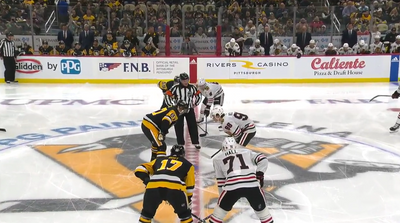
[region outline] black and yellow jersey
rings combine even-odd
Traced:
[[[143,47],[142,50],[142,54],[140,55],[145,56],[156,56],[157,54],[157,49],[153,47]]]
[[[159,81],[157,85],[158,85],[158,87],[164,92],[162,93],[166,93],[175,83],[174,80],[170,80],[172,81]]]
[[[166,107],[152,113],[148,114],[145,116],[143,121],[146,127],[150,127],[147,125],[151,124],[162,132],[164,135],[167,134],[170,127],[175,124],[178,119],[178,115],[179,113],[175,105],[170,107]]]
[[[193,192],[195,184],[195,180],[194,167],[189,161],[182,157],[176,156],[161,156],[148,163],[144,163],[139,166],[135,169],[135,175],[143,180],[151,175],[152,176],[147,184],[146,189],[157,188],[164,188],[176,190],[180,190],[186,192],[187,196],[190,202]]]
[[[55,51],[56,55],[68,55],[70,49],[68,47],[64,46],[65,47],[56,46]]]
[[[39,55],[54,55],[54,48],[51,46],[47,46],[46,48],[42,46],[40,47],[39,48]]]

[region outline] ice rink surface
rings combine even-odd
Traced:
[[[150,156],[149,143],[141,134],[140,123],[143,116],[158,109],[162,101],[162,92],[154,85],[0,85],[0,128],[7,128],[7,133],[0,133],[0,223],[68,223],[72,222],[99,223],[113,222],[124,223],[138,222],[144,186],[133,174],[134,168],[143,162],[147,162]],[[244,113],[257,122],[257,134],[247,148],[269,155],[269,167],[265,175],[265,189],[271,213],[277,223],[400,223],[400,133],[389,133],[389,128],[395,123],[400,106],[399,101],[381,97],[369,104],[369,99],[376,95],[390,95],[398,86],[386,83],[363,84],[255,85],[223,85],[225,93],[225,110]],[[203,218],[211,214],[218,196],[210,156],[219,149],[223,135],[219,132],[216,124],[210,121],[208,125],[209,135],[201,140],[202,148],[201,153],[197,152],[187,139],[187,157],[196,167],[196,186],[193,212]],[[232,223],[259,222],[245,200],[240,200],[225,220]],[[179,222],[170,207],[163,203],[154,219],[158,223]],[[177,141],[172,127],[166,142],[170,147]]]

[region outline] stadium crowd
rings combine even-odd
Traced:
[[[400,6],[398,2],[381,0],[372,2],[340,0],[328,0],[331,7],[327,7],[326,0],[266,0],[239,0],[235,1],[191,0],[186,1],[174,0],[145,1],[141,0],[102,0],[98,1],[82,0],[0,0],[1,17],[0,30],[1,34],[9,32],[18,35],[46,35],[45,24],[54,10],[57,17],[54,29],[58,29],[59,46],[49,46],[45,40],[39,50],[40,54],[126,56],[156,56],[159,52],[159,38],[165,36],[167,24],[171,26],[169,32],[170,37],[184,37],[189,47],[190,37],[202,38],[217,37],[217,26],[220,21],[222,37],[233,38],[225,46],[225,55],[241,55],[245,52],[251,55],[273,55],[324,54],[329,51],[328,55],[336,53],[348,54],[348,49],[352,49],[350,53],[398,53],[397,46],[400,41],[398,34]],[[341,45],[328,44],[326,49],[313,49],[317,45],[313,37],[342,35]],[[294,45],[287,46],[278,39],[283,36],[295,37]],[[370,42],[357,41],[357,35],[370,35]],[[74,43],[74,36],[79,37],[78,43]],[[196,46],[191,43],[193,51],[197,52]],[[139,48],[140,39],[145,44]],[[29,44],[25,44],[23,48],[29,49]],[[117,37],[123,37],[121,41],[117,42]],[[191,50],[183,54],[192,54]],[[33,50],[26,50],[27,55]],[[234,49],[236,44],[240,50]],[[338,23],[331,23],[337,19]]]

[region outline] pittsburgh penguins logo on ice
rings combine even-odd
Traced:
[[[400,172],[400,165],[389,162],[385,163],[364,161],[360,149],[351,149],[352,144],[345,140],[352,132],[332,132],[323,127],[303,126],[293,128],[289,131],[283,131],[290,125],[286,123],[278,123],[262,124],[258,123],[258,130],[257,135],[246,148],[269,156],[270,167],[265,176],[264,190],[266,191],[267,201],[271,209],[284,209],[301,210],[298,204],[294,202],[294,198],[281,192],[285,187],[298,185],[304,183],[324,183],[329,184],[334,180],[346,180],[350,178],[355,178],[358,174],[372,171],[377,172]],[[141,212],[143,194],[145,189],[141,180],[134,176],[133,171],[139,164],[145,162],[143,155],[149,153],[149,143],[136,129],[134,134],[111,137],[85,144],[78,144],[79,139],[72,137],[69,144],[37,145],[32,148],[63,166],[112,196],[108,198],[60,198],[21,200],[12,200],[0,202],[0,213],[21,212],[82,211],[95,210],[105,210],[129,207],[135,211]],[[196,180],[200,180],[202,186],[199,197],[204,216],[211,214],[218,198],[218,190],[215,180],[212,165],[206,165],[212,160],[203,159],[199,162],[203,168]],[[175,223],[177,218],[170,205],[163,204],[158,210],[154,220],[161,223]],[[211,135],[202,139],[203,148],[214,152],[219,149],[225,136]],[[224,220],[228,220],[244,212],[239,208],[234,208]],[[176,143],[176,138],[166,138],[166,145],[172,145]],[[351,152],[352,156],[346,156],[346,160],[336,154]],[[271,137],[264,137],[266,127],[270,133],[276,131]],[[364,146],[364,151],[370,149]]]

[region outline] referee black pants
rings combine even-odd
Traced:
[[[16,63],[15,58],[13,57],[4,57],[3,60],[4,65],[5,69],[4,73],[5,81],[15,81]]]
[[[198,131],[196,120],[195,113],[193,108],[190,108],[188,112],[180,116],[174,127],[175,129],[178,144],[183,145],[185,144],[184,135],[184,119],[186,116],[186,120],[192,144],[194,145],[199,144],[199,140]]]

